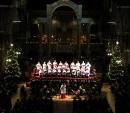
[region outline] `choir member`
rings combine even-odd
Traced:
[[[86,67],[84,60],[81,64],[81,75],[84,76],[85,76],[85,65]]]
[[[88,61],[86,64],[86,70],[85,68],[86,76],[87,76],[91,75],[90,74],[91,65]]]
[[[47,71],[47,65],[45,61],[43,64],[43,75],[46,75]]]
[[[67,61],[64,63],[66,71],[66,75],[69,75],[70,73],[70,68],[68,62]]]
[[[50,59],[47,64],[48,74],[48,75],[52,74],[52,62],[51,64]]]
[[[74,62],[73,61],[70,65],[71,73],[72,75],[76,75],[76,66]]]
[[[66,75],[66,67],[64,63],[62,66],[62,75]]]
[[[57,67],[58,65],[56,61],[57,60],[54,60],[53,65],[53,70],[52,71],[55,76],[57,72]]]
[[[76,68],[77,76],[81,75],[80,74],[80,62],[78,60],[76,63]]]
[[[62,71],[63,62],[62,64],[61,60],[57,68],[58,75],[61,75]]]
[[[42,73],[42,66],[39,61],[36,65],[36,69],[39,75]]]

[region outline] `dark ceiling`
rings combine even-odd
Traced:
[[[115,2],[113,1],[118,1],[120,6],[120,4],[125,5],[130,5],[130,0],[70,0],[78,4],[82,4],[83,6],[83,10],[101,10],[103,9],[103,5],[104,5],[109,2],[111,1]],[[50,4],[58,0],[16,0],[17,1],[20,2],[24,2],[26,1],[27,3],[27,9],[39,10],[40,9],[46,9],[46,4]],[[14,0],[0,0],[0,5],[10,5]]]
[[[87,9],[90,10],[88,9],[93,10],[102,10],[103,6],[103,0],[70,0],[78,4],[82,4],[83,5],[83,9]],[[50,4],[58,0],[28,0],[27,7],[30,9],[45,9],[46,8],[46,4]]]

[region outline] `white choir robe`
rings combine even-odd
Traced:
[[[48,74],[52,74],[52,69],[50,68],[48,68]]]
[[[77,73],[76,66],[75,64],[72,68],[72,73],[71,74],[75,76],[77,74],[76,71]]]
[[[67,94],[66,89],[66,85],[64,84],[62,84],[60,88],[61,93],[61,97],[63,100],[66,96],[66,92]]]
[[[53,62],[53,69],[52,70],[53,74],[56,74],[57,72],[57,62]]]
[[[61,66],[59,66],[58,65],[57,70],[58,75],[61,75],[62,69],[61,71]]]
[[[76,68],[77,76],[80,75],[80,65],[79,60],[76,64]]]
[[[86,69],[85,70],[85,75],[88,76],[90,75],[90,70]]]
[[[80,68],[81,72],[81,75],[84,76],[85,74],[85,68],[86,66],[84,60],[81,64],[81,70]]]
[[[81,68],[85,68],[86,67],[86,63],[85,65],[84,60],[81,65]]]
[[[62,68],[62,75],[66,75],[66,67],[63,63]]]
[[[66,94],[66,85],[64,84],[62,84],[60,88],[61,94]]]
[[[50,61],[47,63],[48,73],[49,74],[53,73],[52,72],[52,63]]]
[[[86,70],[86,75],[89,76],[90,74],[91,64],[88,62],[87,61],[85,72]]]
[[[70,74],[70,68],[68,63],[66,61],[64,64],[65,66],[66,74]]]
[[[36,69],[37,69],[39,76],[42,72],[42,67],[39,61],[36,65]]]
[[[72,70],[75,65],[75,63],[73,61],[70,65],[70,67]]]
[[[63,64],[60,60],[60,62],[58,66],[60,66],[62,69]]]
[[[43,74],[46,74],[47,72],[47,66],[45,62],[43,64]]]
[[[70,74],[70,69],[69,66],[66,70],[66,74]]]
[[[71,73],[73,75],[75,75],[75,63],[73,61],[70,65]]]
[[[81,75],[81,70],[79,68],[77,71],[76,69],[77,76]]]
[[[53,74],[56,74],[57,72],[57,67],[53,67],[53,71],[52,69]]]
[[[70,66],[69,65],[66,61],[64,64],[66,69]]]
[[[57,63],[55,60],[53,63],[53,69],[57,69],[58,64]]]
[[[84,76],[85,76],[86,72],[85,74],[85,68],[81,68],[81,75]]]

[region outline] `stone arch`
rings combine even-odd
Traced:
[[[78,20],[81,20],[82,16],[82,5],[78,5],[75,3],[69,0],[59,0],[51,4],[48,4],[47,7],[47,19],[50,20],[51,20],[51,19],[53,15],[53,14],[57,8],[64,6],[70,7],[74,12]]]
[[[51,4],[47,4],[47,15],[48,29],[48,34],[49,48],[49,52],[48,52],[50,56],[51,50],[50,38],[52,30],[51,26],[51,22],[53,15],[53,14],[57,8],[66,6],[72,9],[74,12],[76,16],[78,24],[77,23],[78,27],[77,40],[78,50],[77,55],[80,56],[80,47],[79,40],[80,34],[81,30],[80,32],[81,25],[79,24],[81,24],[82,16],[82,5],[79,5],[75,3],[70,0],[59,0]]]

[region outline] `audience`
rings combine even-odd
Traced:
[[[8,90],[4,88],[4,87],[1,83],[0,88],[1,88],[0,93],[0,113],[53,113],[53,107],[54,101],[53,103],[52,97],[53,95],[60,94],[60,87],[63,82],[66,82],[64,81],[58,80],[60,81],[40,81],[34,80],[36,81],[32,81],[30,86],[29,90],[23,86],[21,87],[20,92],[20,99],[18,99],[12,109],[11,106],[11,96]],[[106,99],[106,98],[101,91],[101,86],[96,83],[97,82],[79,81],[66,81],[67,94],[70,95],[74,95],[73,104],[72,113],[112,113],[112,111]],[[121,78],[120,80],[116,81],[117,86],[112,86],[111,89],[114,94],[115,94],[116,98],[116,109],[117,113],[121,111],[123,113],[128,113],[128,107],[129,105],[125,103],[128,103],[129,99],[126,93],[127,85],[125,84],[128,84],[126,78]],[[124,105],[124,107],[121,106],[122,102]],[[84,97],[84,99],[80,98],[83,97]],[[119,85],[122,84],[121,86]]]
[[[115,96],[115,103],[116,101],[115,105],[116,113],[129,113],[130,111],[129,106],[130,108],[130,102],[129,87],[130,87],[129,83],[130,81],[129,80],[129,76],[127,75],[128,76],[124,75],[119,76],[121,75],[118,76],[118,77],[119,78],[114,81],[112,81],[112,84],[111,89],[113,93]]]

